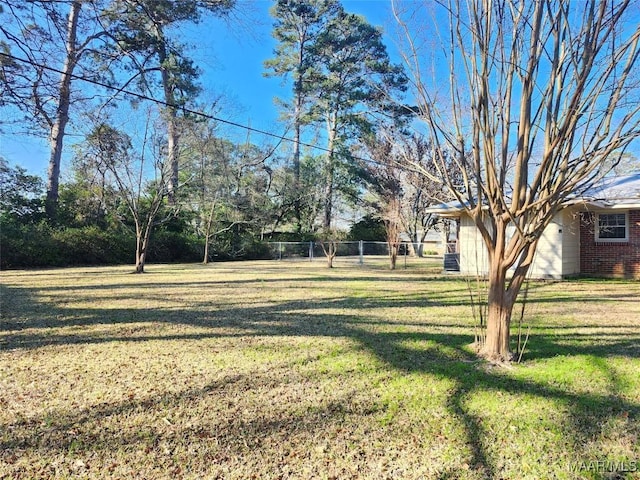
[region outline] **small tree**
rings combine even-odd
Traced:
[[[435,173],[431,159],[433,148],[420,134],[408,135],[401,130],[389,128],[367,138],[364,143],[367,156],[371,161],[361,162],[362,176],[368,189],[373,195],[374,200],[370,202],[380,219],[384,222],[390,254],[390,267],[394,270],[401,234],[405,233],[411,238],[416,254],[421,254],[422,243],[430,229],[441,223],[437,216],[426,211],[428,207],[448,197],[442,183],[426,176],[412,168],[406,168],[407,164],[418,165],[423,169]],[[450,176],[455,177],[454,172],[449,172]]]
[[[449,223],[428,210],[434,204],[452,200],[453,196],[449,194],[443,182],[435,179],[438,175],[432,158],[435,153],[433,144],[421,135],[415,134],[407,136],[399,133],[392,137],[398,151],[396,157],[398,162],[396,166],[402,169],[401,179],[404,193],[402,201],[402,224],[404,230],[411,240],[411,247],[416,255],[422,257],[424,242],[428,233],[433,229],[442,229],[444,238],[448,238]],[[437,153],[442,156],[442,166],[446,169],[447,175],[453,179],[457,177],[449,152],[445,151]],[[409,164],[420,165],[420,170],[402,168]],[[431,172],[431,176],[422,174],[423,171]]]
[[[383,136],[372,136],[365,142],[366,148],[373,162],[362,163],[362,176],[366,183],[369,190],[373,195],[373,199],[369,202],[376,212],[378,217],[382,220],[384,226],[391,270],[395,270],[402,230],[402,198],[404,194],[401,181],[402,171],[398,166],[397,159],[394,159],[394,143]]]
[[[146,131],[138,154],[134,152],[131,138],[126,134],[105,123],[97,124],[87,138],[80,154],[91,158],[109,173],[121,201],[126,205],[134,224],[136,241],[135,273],[144,273],[146,259],[149,249],[152,231],[163,219],[157,218],[166,197],[167,186],[169,171],[162,160],[158,140],[150,138],[148,121]]]
[[[440,77],[434,85],[428,82],[419,45],[423,43],[419,32],[437,32],[437,27],[426,27],[418,9],[401,12],[403,3],[395,2],[395,13],[406,38],[405,61],[412,71],[412,80],[419,103],[419,115],[434,141],[436,153],[449,149],[455,153],[454,162],[462,180],[460,185],[446,172],[444,156],[435,155],[436,175],[414,164],[424,175],[442,180],[478,228],[488,253],[488,311],[486,341],[479,352],[489,359],[510,360],[510,330],[513,307],[532,263],[540,236],[570,195],[584,191],[611,168],[610,160],[640,136],[640,103],[638,99],[638,70],[640,25],[637,21],[637,2],[622,0],[588,0],[574,3],[558,0],[452,1],[436,6],[437,11],[425,13],[431,18],[448,19],[447,35],[429,40],[429,46],[437,45],[435,59],[447,68],[447,83]]]

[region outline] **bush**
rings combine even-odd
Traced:
[[[45,222],[34,224],[19,225],[15,222],[3,222],[0,229],[0,243],[2,247],[0,258],[0,268],[5,269],[11,268],[54,267],[77,265],[122,264],[133,262],[135,247],[135,241],[127,235],[118,232],[102,230],[94,226],[78,228],[69,228],[55,229]]]
[[[57,242],[53,237],[53,229],[45,222],[21,225],[16,222],[3,221],[0,227],[0,269],[65,265]]]
[[[63,254],[65,261],[65,265],[96,265],[129,263],[133,261],[135,249],[135,241],[122,233],[102,230],[95,226],[78,228],[66,228],[54,232],[53,237]]]
[[[85,265],[133,264],[135,255],[135,236],[130,232],[102,229],[96,226],[89,226],[74,228],[54,228],[46,222],[34,224],[20,224],[17,220],[5,219],[0,221],[0,269],[76,266]],[[147,261],[160,263],[183,262],[201,262],[204,250],[203,240],[188,234],[163,229],[152,233]],[[230,234],[225,242],[212,246],[211,256],[219,260],[242,259],[261,259],[270,258],[268,245],[243,231],[243,235]]]
[[[242,242],[243,259],[251,260],[272,259],[271,251],[269,246],[266,242],[262,242],[252,237],[245,237]]]
[[[386,233],[383,221],[370,215],[368,215],[358,222],[351,226],[348,236],[348,240],[355,241],[363,240],[364,241],[386,241]]]
[[[161,230],[151,234],[150,246],[147,258],[149,262],[171,263],[172,262],[193,262],[202,261],[203,251],[203,241],[194,237],[175,231]]]

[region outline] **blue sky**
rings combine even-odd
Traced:
[[[291,87],[278,78],[264,78],[263,61],[272,57],[275,42],[271,36],[272,22],[268,12],[272,2],[268,0],[259,0],[254,2],[243,1],[243,7],[237,18],[226,24],[219,20],[209,20],[199,25],[183,26],[178,32],[185,42],[193,45],[190,55],[203,72],[201,82],[204,88],[203,101],[211,100],[215,95],[224,95],[217,116],[241,124],[250,125],[255,128],[280,134],[284,133],[283,126],[278,124],[278,110],[273,101],[275,96],[288,97]],[[0,132],[0,155],[13,164],[21,165],[31,173],[46,177],[49,151],[46,139]],[[390,0],[342,0],[346,10],[363,15],[374,25],[381,27],[385,33],[394,29]],[[63,176],[69,168],[70,147],[75,137],[71,128],[66,144],[62,168]],[[399,63],[392,35],[385,35],[385,43],[394,62]],[[242,129],[227,127],[223,134],[242,139],[247,134]],[[639,141],[630,150],[636,157],[640,157]],[[252,141],[259,144],[265,140],[258,135],[252,134]]]
[[[275,96],[288,96],[291,87],[279,78],[264,78],[263,62],[272,57],[275,42],[271,36],[272,21],[268,12],[272,1],[262,0],[245,5],[235,20],[226,24],[219,20],[208,20],[201,24],[181,27],[178,33],[184,37],[184,42],[192,44],[190,55],[202,69],[203,101],[209,100],[222,93],[223,98],[218,116],[242,124],[249,124],[253,127],[282,134],[284,128],[278,125],[278,110],[273,101]],[[0,154],[12,164],[26,168],[30,173],[46,177],[49,151],[46,139],[0,132]],[[369,22],[386,30],[391,21],[391,2],[387,0],[347,0],[342,3],[346,10],[366,17]],[[63,174],[69,167],[70,146],[73,141],[73,131],[67,140],[62,168]],[[227,128],[229,135],[246,135],[243,130]],[[390,52],[394,52],[393,43],[387,36],[386,41]],[[257,144],[263,139],[253,138]]]

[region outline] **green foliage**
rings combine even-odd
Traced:
[[[76,227],[54,227],[44,221],[37,223],[28,224],[2,219],[0,223],[0,269],[7,269],[42,267],[58,267],[80,265],[112,265],[133,264],[135,245],[135,236],[128,230],[104,229],[95,225]],[[203,239],[186,230],[182,231],[162,228],[153,234],[147,260],[154,263],[201,262],[204,244]],[[211,244],[210,260],[251,259],[260,259],[269,258],[268,246],[252,233],[249,227],[238,226],[217,236]]]
[[[311,77],[318,100],[314,107],[321,113],[320,117],[324,119],[333,117],[334,127],[339,138],[346,142],[349,134],[359,135],[370,132],[379,121],[371,116],[380,113],[387,113],[394,103],[391,99],[394,94],[405,91],[408,80],[401,66],[395,65],[391,63],[379,29],[371,25],[361,16],[349,13],[341,9],[318,38],[313,50],[318,59]]]
[[[18,268],[82,265],[126,264],[132,262],[132,253],[135,249],[135,244],[129,235],[112,231],[105,231],[95,226],[90,226],[79,228],[55,228],[43,221],[35,224],[20,224],[16,222],[3,221],[0,225],[0,243],[2,247],[2,253],[0,263],[1,269]]]
[[[200,71],[191,59],[186,56],[187,46],[176,40],[175,28],[186,23],[198,23],[206,12],[221,15],[227,14],[235,4],[235,0],[206,1],[187,0],[169,1],[143,0],[135,2],[114,3],[114,8],[106,14],[110,21],[109,33],[118,43],[109,47],[115,52],[125,50],[131,58],[138,57],[128,68],[139,72],[138,86],[143,92],[154,83],[165,91],[165,100],[174,105],[184,105],[200,92],[200,88],[196,81]],[[154,68],[146,68],[150,63],[155,63]],[[102,52],[108,56],[110,51]]]
[[[149,262],[167,263],[178,262],[196,262],[202,260],[203,241],[195,236],[169,229],[162,229],[152,234],[152,239],[148,257]]]
[[[369,241],[386,241],[386,233],[384,223],[382,220],[371,215],[367,215],[361,220],[353,225],[352,226],[348,234],[348,239],[354,241],[360,240]]]
[[[10,167],[8,163],[4,158],[0,157],[0,216],[4,219],[8,219],[12,218],[23,223],[32,223],[37,221],[43,217],[43,202],[42,197],[44,190],[44,186],[42,181],[39,177],[27,174],[26,170],[19,166]]]
[[[135,246],[134,239],[121,233],[110,231],[105,231],[95,226],[90,226],[81,228],[66,228],[53,231],[52,238],[60,252],[60,258],[64,265],[89,265],[122,264],[131,263]]]
[[[293,104],[282,103],[283,108],[294,111],[294,121],[302,125],[307,123],[310,119],[310,103],[316,92],[311,76],[318,59],[315,45],[332,20],[342,8],[336,0],[277,0],[271,10],[271,14],[275,20],[273,32],[273,36],[278,42],[274,50],[275,57],[264,62],[267,76],[277,76],[286,77],[291,75],[293,82],[292,88],[294,99]]]
[[[69,227],[84,227],[93,225],[102,228],[114,228],[119,224],[116,213],[116,197],[113,191],[103,192],[96,192],[95,187],[84,182],[75,182],[61,185],[58,210],[56,219],[58,224]]]
[[[233,225],[229,224],[210,240],[210,245],[209,260],[229,260],[252,259],[263,259],[270,258],[270,253],[267,244],[260,240],[259,236],[255,234],[251,225],[247,224],[237,224]]]
[[[3,218],[0,222],[0,243],[1,247],[0,262],[0,269],[43,266],[64,265],[57,243],[52,237],[53,229],[45,222],[33,224],[23,224]]]

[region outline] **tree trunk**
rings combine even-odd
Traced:
[[[68,18],[66,46],[66,56],[58,94],[58,103],[55,120],[51,127],[49,140],[50,146],[50,156],[48,170],[46,202],[45,206],[47,215],[51,220],[56,215],[59,195],[59,180],[64,137],[67,123],[69,118],[69,108],[71,92],[71,75],[76,65],[77,57],[76,35],[81,6],[81,1],[77,0],[72,3]]]
[[[294,113],[294,143],[293,160],[294,180],[293,184],[294,206],[294,213],[296,221],[296,230],[299,235],[302,233],[302,219],[301,196],[302,195],[300,177],[300,145],[301,125],[302,93],[301,79],[299,78],[296,82],[296,101]]]
[[[178,139],[177,116],[176,102],[174,92],[175,85],[170,70],[169,72],[168,57],[163,30],[157,26],[156,31],[159,46],[158,53],[163,90],[166,104],[167,140],[167,160],[170,170],[169,178],[167,184],[167,198],[170,205],[175,207],[179,179],[178,150]]]
[[[396,268],[398,253],[398,244],[396,243],[392,242],[388,243],[390,265],[389,263],[390,270],[395,270]]]
[[[216,205],[215,201],[211,203],[211,207],[208,218],[206,224],[204,236],[205,240],[205,246],[204,251],[203,264],[208,264],[209,254],[209,245],[212,234],[211,232],[212,230],[214,213]]]
[[[489,360],[507,362],[511,360],[512,356],[510,348],[510,326],[515,297],[505,290],[505,284],[506,278],[503,272],[491,272],[489,277],[488,304],[488,315],[486,327],[486,331],[485,344],[481,347],[480,354]]]
[[[335,142],[337,134],[336,130],[337,124],[337,112],[332,112],[328,115],[327,122],[327,131],[328,135],[327,152],[327,162],[325,180],[325,202],[323,227],[327,232],[330,230],[333,213],[334,180],[335,168],[335,161],[334,154]]]
[[[141,231],[137,227],[136,240],[136,252],[135,273],[144,273],[145,260],[146,254],[145,243],[144,238]]]
[[[167,126],[167,155],[170,168],[170,172],[167,187],[167,198],[170,205],[175,207],[177,200],[176,201],[179,179],[179,167],[177,150],[178,148],[178,136],[176,122],[177,119],[175,107],[168,107]],[[171,100],[167,100],[168,103],[172,103],[173,99],[172,97]]]
[[[145,254],[141,253],[137,258],[136,260],[135,273],[139,274],[144,273],[145,259]]]
[[[139,232],[136,236],[137,243],[136,256],[136,264],[135,273],[144,273],[145,264],[146,260],[146,255],[150,241],[151,229],[151,223],[149,223],[144,230],[144,234],[142,236]]]
[[[335,257],[337,253],[337,242],[332,240],[324,241],[320,242],[321,247],[324,253],[327,260],[327,268],[333,268],[333,262]]]
[[[522,247],[520,259],[511,278],[507,277],[508,267],[495,259],[495,255],[490,255],[488,295],[487,299],[488,307],[485,344],[480,348],[480,354],[489,360],[507,362],[513,359],[513,355],[510,349],[510,328],[513,309],[520,290],[526,278],[534,258],[538,240],[532,242]],[[498,258],[504,257],[503,252]]]
[[[203,264],[206,265],[209,263],[209,245],[210,239],[208,235],[205,235],[204,255],[203,256]]]

